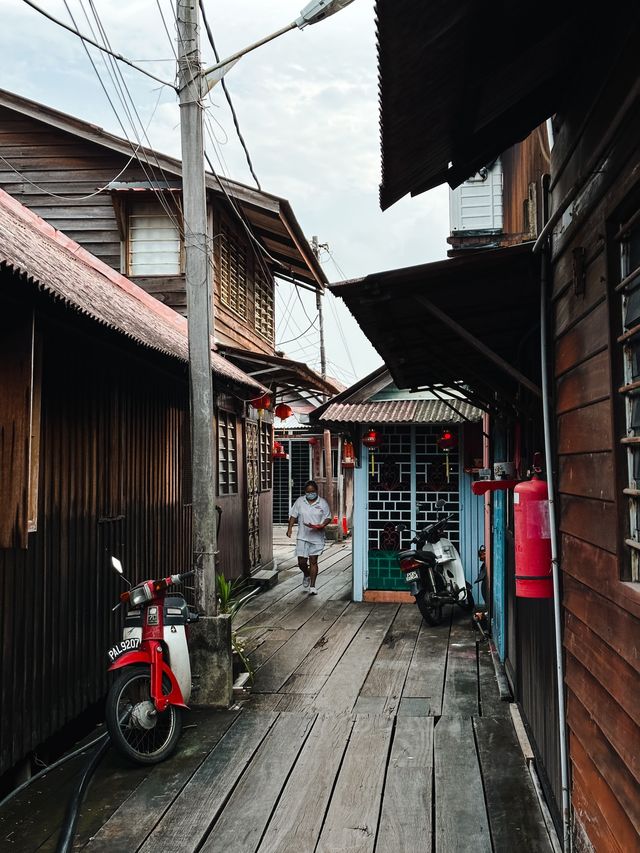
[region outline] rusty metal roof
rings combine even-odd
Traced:
[[[321,422],[334,422],[371,424],[388,423],[458,423],[466,420],[479,421],[482,417],[482,411],[461,400],[451,400],[451,405],[455,407],[458,413],[443,402],[438,400],[417,399],[355,403],[329,403],[320,416]]]
[[[184,362],[188,361],[187,322],[184,318],[88,252],[75,242],[40,218],[0,189],[0,267],[23,275],[44,291],[112,330],[119,332],[141,345]],[[262,394],[266,389],[219,354],[212,352],[212,368],[216,375],[257,394]]]
[[[380,204],[384,210],[408,193],[415,195],[445,182],[456,186],[528,134],[539,124],[562,108],[568,94],[578,88],[583,67],[619,47],[622,34],[632,32],[631,21],[639,15],[638,0],[612,0],[606,5],[575,0],[540,0],[536,3],[507,3],[495,0],[376,0],[382,169]]]

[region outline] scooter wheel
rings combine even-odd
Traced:
[[[430,605],[425,599],[425,592],[421,590],[415,598],[416,603],[421,614],[424,620],[429,626],[438,626],[442,620],[442,607]]]
[[[464,613],[472,613],[474,609],[475,605],[474,597],[473,597],[471,585],[467,582],[467,593],[466,598],[464,602],[458,602],[458,606],[461,608]]]
[[[169,757],[174,751],[180,736],[182,725],[182,710],[171,705],[162,713],[156,713],[151,696],[151,670],[147,665],[127,667],[120,671],[109,690],[105,710],[106,724],[113,746],[124,756],[135,763],[147,765],[158,763]],[[163,679],[163,689],[169,693],[170,685],[166,675]]]

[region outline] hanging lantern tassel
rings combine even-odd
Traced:
[[[373,450],[373,448],[370,452],[371,471],[370,471],[372,479],[374,477],[375,473],[375,454]]]
[[[449,484],[450,480],[450,474],[449,455],[449,451],[445,451],[445,466],[447,483]]]

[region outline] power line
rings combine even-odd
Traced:
[[[290,343],[294,342],[305,336],[312,328],[316,328],[315,324],[317,320],[314,320],[301,334],[296,337],[286,341],[280,341],[276,346],[283,346]]]
[[[122,55],[115,52],[101,45],[92,39],[78,31],[77,27],[72,27],[49,13],[30,0],[23,0],[24,3],[52,22],[75,35],[84,42],[93,46],[103,52],[108,54],[115,59],[128,65],[141,73],[170,88],[176,90],[176,86],[163,80],[162,79],[140,67],[133,62]]]
[[[249,169],[254,179],[258,189],[261,190],[261,185],[255,171],[247,145],[241,131],[238,118],[229,92],[224,78],[221,78],[221,85],[230,109],[237,134],[244,151]],[[220,59],[214,40],[211,28],[208,21],[205,9],[204,0],[199,0],[200,8],[207,35],[217,63]]]

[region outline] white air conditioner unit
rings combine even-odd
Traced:
[[[455,189],[450,191],[450,221],[451,233],[501,232],[502,228],[503,201],[502,168],[499,158],[491,166],[481,170]]]

